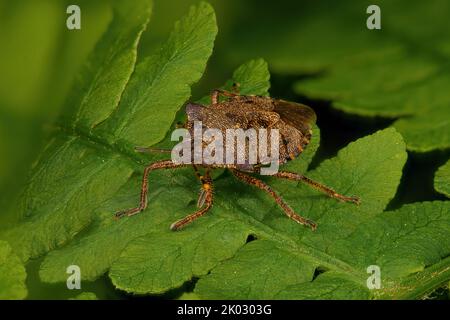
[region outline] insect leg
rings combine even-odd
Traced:
[[[308,185],[313,188],[318,190],[326,194],[331,197],[339,200],[345,202],[351,202],[359,205],[361,200],[357,197],[350,197],[342,195],[336,192],[332,189],[313,180],[303,175],[291,172],[281,171],[273,175],[275,177],[284,178],[289,180],[300,181]]]
[[[232,173],[240,180],[248,184],[253,185],[266,192],[272,197],[283,210],[287,216],[298,223],[309,227],[313,230],[317,229],[317,224],[311,220],[305,218],[295,213],[292,208],[289,207],[284,201],[272,188],[262,181],[244,173],[237,170],[231,170]]]
[[[203,207],[204,204],[206,199],[208,187],[204,188],[209,184],[211,184],[210,171],[209,167],[205,170],[205,174],[204,176],[199,172],[198,167],[194,164],[193,163],[193,168],[195,172],[196,176],[200,181],[202,185],[199,196],[197,202],[197,207],[199,208]]]
[[[192,166],[194,170],[196,176],[201,182],[202,176],[199,171],[197,166],[194,164],[192,164]]]
[[[220,89],[216,89],[212,91],[210,96],[211,98],[211,104],[217,104],[219,101],[219,96],[222,95],[228,97],[236,97],[241,96],[237,93],[236,93]]]
[[[114,214],[116,218],[120,218],[124,216],[131,216],[140,212],[144,210],[147,206],[148,181],[148,176],[151,171],[159,169],[169,169],[182,167],[187,165],[183,164],[176,164],[171,161],[173,160],[161,160],[163,161],[158,161],[151,164],[144,169],[144,173],[142,179],[141,192],[140,197],[140,201],[138,207],[120,211]]]
[[[174,231],[179,230],[196,219],[204,215],[211,207],[213,203],[213,199],[212,182],[209,178],[209,173],[207,173],[208,179],[203,183],[202,188],[202,193],[200,196],[201,198],[203,193],[204,200],[202,200],[205,205],[203,208],[173,223],[169,228]],[[200,197],[199,200],[200,202]]]
[[[207,191],[205,189],[201,188],[199,196],[197,202],[197,208],[202,208],[205,203],[207,195]]]

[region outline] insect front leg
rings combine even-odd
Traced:
[[[207,170],[203,178],[202,185],[202,189],[197,205],[198,206],[203,208],[173,223],[170,227],[171,230],[176,231],[181,229],[191,222],[207,213],[212,206],[213,202],[213,190],[212,181],[209,175],[209,171]]]
[[[211,100],[211,104],[215,105],[216,104],[220,101],[219,100],[220,95],[228,97],[238,97],[240,96],[239,91],[239,84],[235,83],[234,83],[232,88],[233,92],[225,90],[220,89],[216,89],[212,91],[210,96]]]
[[[288,217],[293,220],[300,224],[310,227],[313,231],[317,229],[317,224],[313,221],[303,217],[295,213],[292,208],[289,207],[284,201],[272,188],[262,181],[244,173],[240,171],[236,170],[231,170],[235,177],[244,182],[248,184],[253,185],[266,192],[270,195],[283,210]]]
[[[331,197],[344,202],[350,202],[359,205],[361,200],[357,197],[351,197],[339,194],[332,189],[313,180],[303,175],[291,172],[281,171],[273,175],[275,177],[287,179],[289,180],[300,181],[308,185],[313,188],[318,190],[326,194]]]
[[[201,175],[196,165],[194,163],[193,166],[195,173],[197,177],[200,181],[202,185],[199,196],[197,202],[197,207],[199,208],[203,207],[204,204],[207,196],[208,188],[210,186],[212,186],[212,181],[210,177],[210,172],[209,168],[207,168],[204,175]]]
[[[139,205],[137,207],[120,211],[114,214],[116,218],[121,218],[125,216],[131,216],[140,212],[146,209],[147,205],[148,183],[148,176],[151,171],[159,169],[168,169],[179,168],[187,165],[184,164],[176,164],[171,161],[173,160],[161,160],[163,161],[158,161],[151,164],[144,169],[144,173],[142,179],[140,199]]]

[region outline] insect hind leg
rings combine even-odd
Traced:
[[[332,189],[309,178],[303,175],[291,172],[284,171],[280,171],[273,175],[275,177],[282,178],[295,181],[300,181],[308,185],[313,188],[322,192],[326,194],[330,197],[338,200],[344,202],[350,202],[358,205],[360,204],[360,200],[358,197],[341,195]]]
[[[293,220],[300,224],[310,227],[313,231],[317,229],[317,224],[313,221],[303,217],[294,212],[294,210],[288,206],[280,196],[268,185],[262,181],[249,175],[237,170],[231,170],[234,176],[240,180],[248,184],[253,185],[266,192],[270,195],[283,210],[288,217]]]

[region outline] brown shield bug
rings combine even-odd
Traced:
[[[195,122],[201,122],[203,130],[213,128],[225,133],[226,129],[239,128],[244,130],[253,129],[257,131],[276,129],[279,134],[278,138],[278,164],[283,164],[298,157],[309,143],[312,135],[312,126],[316,120],[316,116],[313,110],[306,105],[262,96],[240,95],[234,86],[234,92],[219,90],[214,90],[211,94],[211,105],[207,106],[196,104],[188,103],[186,107],[187,121],[184,127],[192,134]],[[169,169],[192,166],[201,184],[201,189],[197,204],[199,210],[173,223],[170,228],[174,230],[179,230],[197,218],[205,214],[211,207],[213,203],[213,183],[210,173],[210,169],[217,168],[228,168],[237,179],[254,186],[268,193],[277,203],[289,218],[303,225],[308,226],[314,231],[317,227],[316,223],[295,213],[273,189],[264,182],[248,173],[259,174],[264,164],[257,158],[256,163],[250,163],[248,151],[237,149],[237,153],[241,152],[244,162],[221,163],[177,163],[172,160],[164,160],[155,162],[146,167],[143,174],[140,201],[137,207],[115,213],[116,218],[133,215],[146,209],[147,205],[148,177],[150,172],[159,169]],[[359,198],[341,195],[330,188],[312,180],[302,174],[284,171],[278,171],[271,176],[296,181],[300,181],[320,191],[337,200],[359,204]],[[157,151],[156,149],[146,148],[137,148],[138,151]],[[204,174],[200,174],[198,167],[206,168]],[[225,101],[219,101],[220,96],[226,97]],[[202,149],[207,143],[202,140]]]

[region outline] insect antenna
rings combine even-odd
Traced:
[[[144,147],[135,147],[135,151],[137,152],[144,153],[151,153],[155,152],[160,153],[170,153],[173,151],[169,149],[156,148]]]

